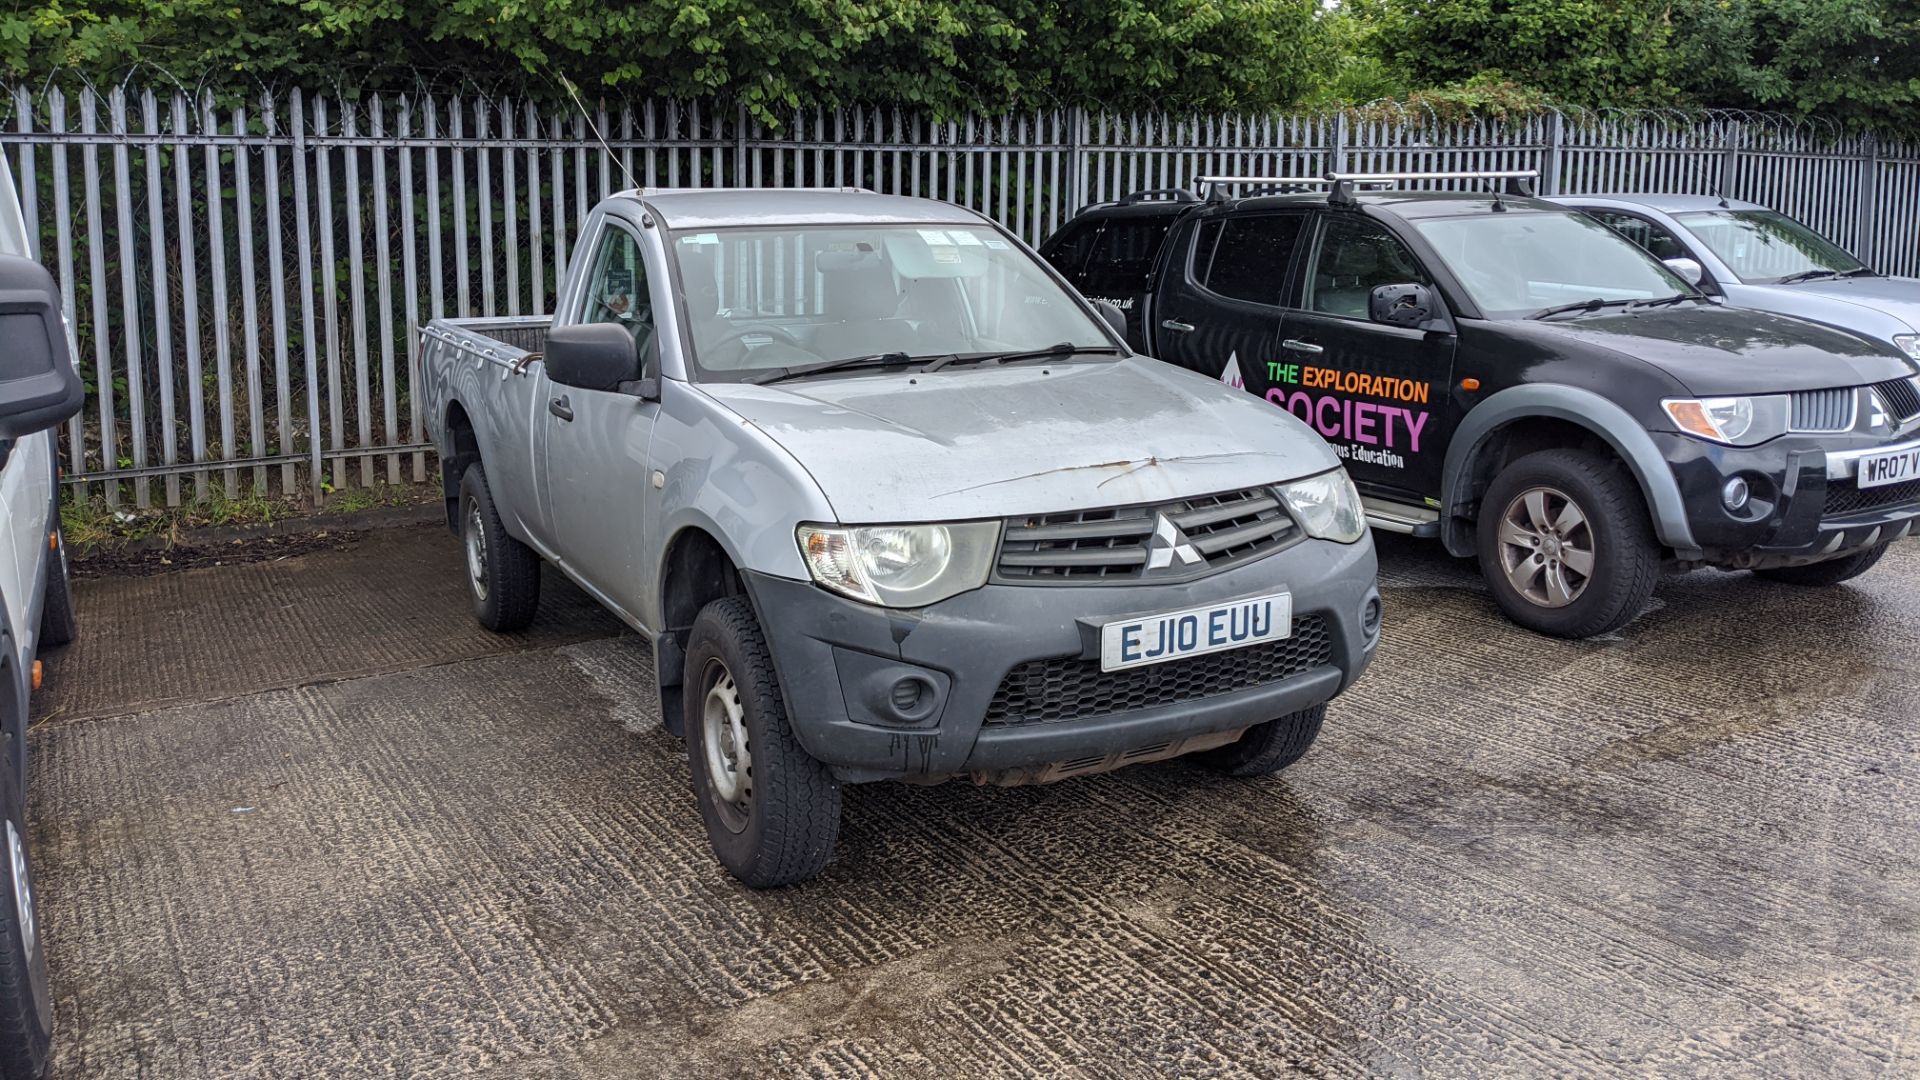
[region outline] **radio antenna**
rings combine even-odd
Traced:
[[[595,122],[592,114],[587,108],[574,83],[561,72],[552,71],[567,92],[579,110],[585,124],[605,153],[614,163],[626,180],[629,188],[639,188],[640,186],[628,170],[623,159],[615,153]]]

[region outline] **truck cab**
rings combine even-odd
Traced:
[[[1530,196],[1530,172],[1336,175],[1314,178],[1212,178],[1207,196],[1152,193],[1083,211],[1040,250],[1082,288],[1115,265],[1098,261],[1097,239],[1115,222],[1164,224],[1164,242],[1147,270],[1102,294],[1134,309],[1132,344],[1161,360],[1222,379],[1300,417],[1328,440],[1360,488],[1373,527],[1437,539],[1458,556],[1478,556],[1496,600],[1515,621],[1545,633],[1582,638],[1618,628],[1642,609],[1663,568],[1716,565],[1808,585],[1834,584],[1865,571],[1920,518],[1920,366],[1895,347],[1803,320],[1725,305],[1592,217]],[[1401,190],[1409,179],[1439,179],[1484,189],[1444,192]]]

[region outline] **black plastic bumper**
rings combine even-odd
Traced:
[[[1744,568],[1781,566],[1825,559],[1920,531],[1920,486],[1897,486],[1889,490],[1860,492],[1851,478],[1828,479],[1828,454],[1873,446],[1860,436],[1791,436],[1750,448],[1723,447],[1678,434],[1654,435],[1671,464],[1685,504],[1694,537],[1712,564]],[[1728,511],[1721,498],[1725,484],[1736,476],[1747,480],[1753,500],[1740,511]]]
[[[1020,768],[1130,750],[1197,735],[1236,730],[1327,701],[1350,685],[1370,662],[1379,632],[1363,629],[1363,611],[1378,600],[1375,558],[1370,538],[1350,546],[1309,540],[1264,559],[1198,580],[1168,585],[1046,586],[989,585],[922,609],[890,610],[850,601],[805,582],[748,572],[744,576],[778,670],[790,721],[802,745],[846,781],[934,778],[975,771]],[[1033,661],[1086,660],[1098,669],[1100,625],[1113,620],[1283,592],[1292,593],[1295,626],[1311,625],[1325,637],[1326,662],[1268,683],[1074,719],[987,724],[988,711],[1010,670]],[[918,697],[899,692],[902,681],[917,683]]]

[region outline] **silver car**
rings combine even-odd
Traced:
[[[534,618],[543,565],[557,568],[650,641],[666,728],[685,737],[700,811],[718,859],[744,883],[771,887],[818,873],[833,849],[843,783],[884,780],[1040,783],[1186,754],[1233,776],[1269,773],[1298,759],[1319,731],[1325,706],[1367,667],[1381,630],[1375,558],[1358,495],[1329,445],[1297,419],[1204,376],[1130,352],[1108,312],[1076,295],[1017,239],[980,215],[943,203],[856,191],[639,191],[609,197],[586,220],[552,319],[437,320],[422,331],[423,393],[476,614],[489,629],[511,632]]]
[[[1883,275],[1801,223],[1762,205],[1706,195],[1611,194],[1560,197],[1552,201],[1585,211],[1627,236],[1709,293],[1723,296],[1729,304],[1810,319],[1891,344],[1920,361],[1920,279]]]

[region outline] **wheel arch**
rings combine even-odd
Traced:
[[[683,679],[685,648],[695,620],[706,605],[719,598],[742,596],[752,603],[740,574],[740,561],[715,532],[702,524],[687,524],[676,530],[663,547],[658,581],[659,613],[653,643],[663,725],[674,735],[685,734],[680,689]]]
[[[1701,553],[1688,522],[1681,494],[1666,459],[1642,425],[1616,403],[1590,391],[1559,385],[1537,384],[1510,388],[1492,396],[1468,413],[1451,441],[1443,468],[1442,503],[1442,539],[1450,554],[1466,558],[1476,551],[1472,523],[1477,517],[1478,503],[1499,468],[1524,452],[1568,445],[1604,449],[1628,467],[1642,493],[1658,540],[1683,558],[1697,558]]]
[[[449,529],[458,534],[460,530],[459,517],[460,485],[466,469],[481,458],[476,429],[463,404],[457,398],[447,404],[442,427],[442,443],[439,453],[446,518]]]

